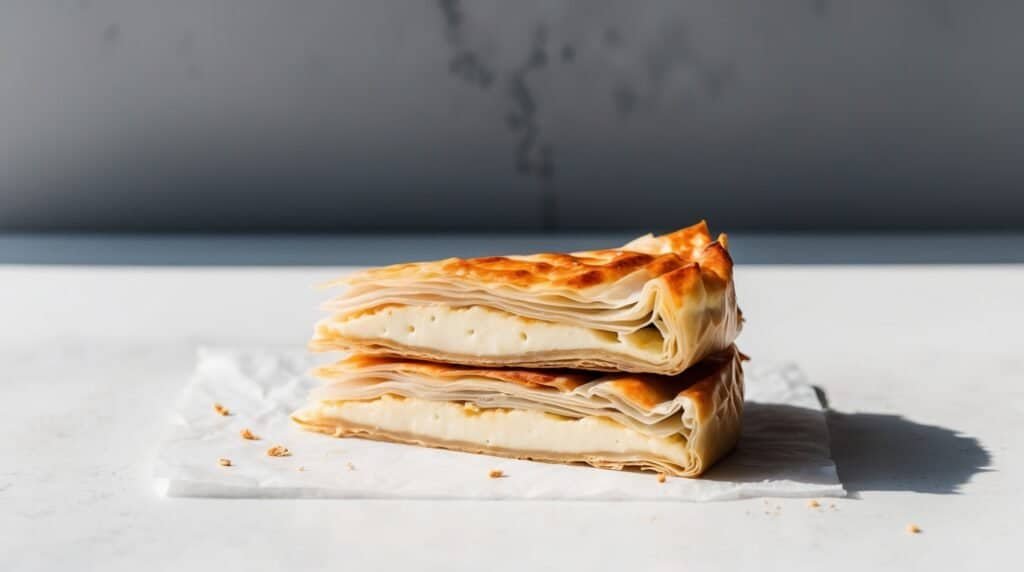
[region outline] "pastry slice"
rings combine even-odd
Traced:
[[[363,271],[338,282],[348,288],[324,307],[331,314],[317,324],[311,346],[315,350],[349,350],[357,353],[395,356],[464,365],[543,368],[572,368],[676,375],[710,354],[730,346],[741,329],[741,316],[735,300],[732,261],[727,251],[725,234],[713,239],[704,222],[663,236],[643,236],[620,248],[567,254],[535,254],[401,264]]]
[[[357,437],[549,462],[582,463],[609,469],[635,468],[688,477],[698,476],[734,447],[739,434],[743,402],[743,384],[740,353],[732,345],[677,376],[532,369],[488,369],[364,355],[357,355],[315,371],[326,383],[312,393],[309,404],[291,417],[304,428],[339,437]]]

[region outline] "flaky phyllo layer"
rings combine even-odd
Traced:
[[[562,254],[536,254],[402,264],[363,271],[339,282],[348,288],[324,307],[331,315],[318,323],[310,346],[317,350],[349,350],[365,354],[401,356],[440,362],[487,366],[566,367],[608,371],[644,372],[674,375],[733,342],[742,327],[732,280],[733,269],[724,234],[713,240],[704,222],[663,236],[646,235],[618,249]]]
[[[309,405],[292,416],[304,428],[338,436],[353,436],[544,461],[586,463],[597,467],[646,469],[681,476],[698,476],[734,446],[739,434],[743,400],[743,380],[739,352],[732,345],[677,376],[573,371],[475,368],[384,357],[354,356],[316,372],[326,383],[312,394]]]

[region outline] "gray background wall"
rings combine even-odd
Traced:
[[[0,230],[296,230],[321,231],[465,229],[492,230],[670,228],[705,216],[721,229],[1024,228],[1024,75],[1022,70],[1024,3],[988,1],[718,0],[628,2],[553,0],[522,2],[180,0],[174,1],[0,0]]]

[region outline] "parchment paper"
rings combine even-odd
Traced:
[[[301,431],[290,421],[289,414],[303,404],[310,389],[320,383],[306,374],[314,364],[329,361],[330,357],[311,355],[303,350],[206,348],[199,350],[196,370],[172,413],[171,424],[159,449],[155,472],[158,493],[177,497],[477,499],[558,499],[711,501],[758,497],[836,497],[845,495],[830,456],[827,427],[816,393],[795,365],[747,363],[744,429],[738,449],[699,479],[670,478],[660,484],[652,473],[625,472],[515,460],[349,438],[341,439]],[[269,457],[265,450],[279,443],[292,451],[289,457]],[[243,440],[238,432],[248,427],[260,440]],[[232,414],[223,417],[214,412],[213,403],[223,404]],[[489,479],[491,469],[503,470],[505,478]],[[219,466],[219,458],[231,459],[232,467]]]

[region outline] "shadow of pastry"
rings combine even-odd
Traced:
[[[781,404],[747,402],[744,406],[742,434],[735,450],[701,477],[705,480],[749,483],[784,480],[802,484],[827,486],[836,484],[836,470],[829,451],[827,426],[820,410]],[[779,496],[790,496],[780,487]]]
[[[954,494],[975,475],[988,469],[992,458],[976,439],[949,428],[918,423],[894,414],[864,413],[845,413],[830,409],[826,394],[820,387],[814,387],[819,400],[826,410],[824,415],[818,410],[788,405],[751,402],[745,403],[743,432],[735,451],[703,476],[709,481],[752,482],[782,479],[808,485],[828,485],[835,482],[836,474],[849,495],[855,497],[862,491],[905,491],[938,494]]]
[[[957,494],[961,486],[990,465],[991,457],[976,439],[949,428],[917,423],[898,415],[869,413],[844,413],[828,409],[826,416],[831,437],[832,454],[841,480],[847,491],[854,495],[863,491],[906,491],[937,494]]]
[[[848,492],[853,496],[862,491],[906,491],[937,494],[958,494],[960,486],[969,481],[975,474],[988,470],[991,460],[990,454],[975,439],[948,428],[917,423],[898,415],[869,413],[844,413],[831,409],[827,395],[821,387],[814,386],[817,397],[824,408],[830,434],[831,450],[841,481]]]

